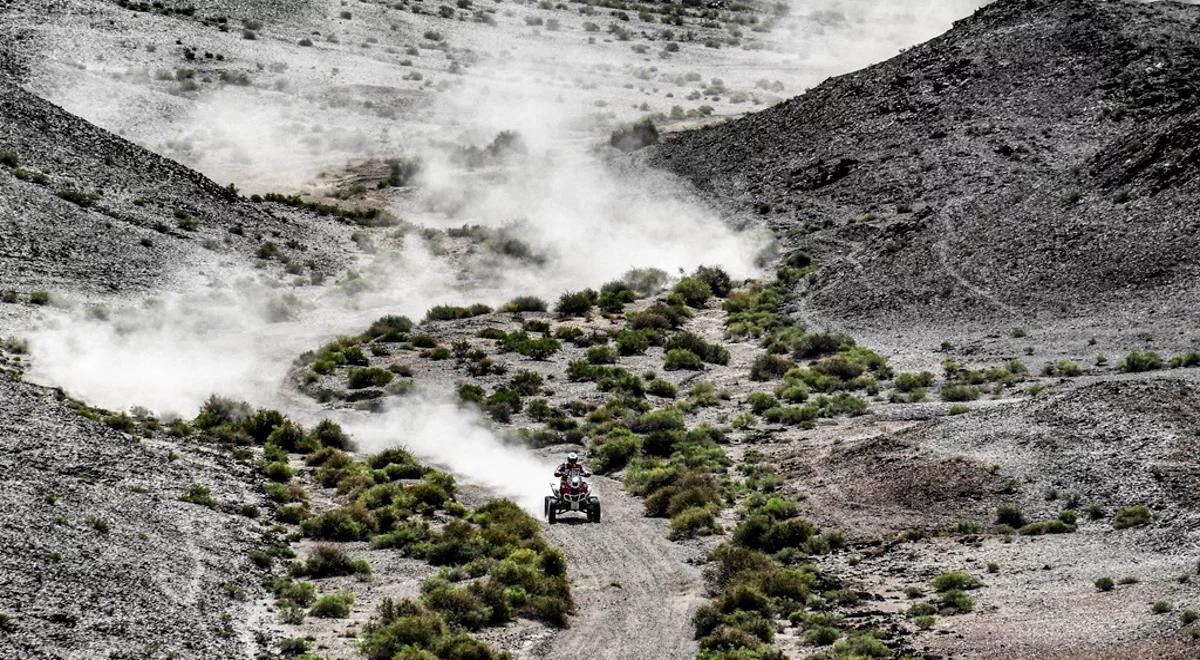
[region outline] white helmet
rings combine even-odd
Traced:
[[[574,452],[570,452],[567,456],[567,463],[572,464],[576,463],[578,459],[578,455]]]

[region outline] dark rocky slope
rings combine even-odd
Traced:
[[[254,602],[261,576],[246,555],[266,539],[259,522],[239,514],[241,505],[263,505],[253,472],[220,451],[174,443],[162,433],[142,439],[80,415],[81,408],[57,391],[21,382],[8,373],[0,373],[0,532],[0,611],[9,618],[0,631],[0,658],[102,657],[107,658],[202,658],[250,656],[256,651]],[[213,508],[179,500],[195,483],[208,487],[219,506]]]
[[[687,133],[650,154],[651,162],[685,176],[716,197],[762,214],[771,228],[822,255],[823,269],[799,291],[813,309],[835,322],[900,323],[1079,316],[1107,307],[1143,314],[1182,309],[1197,298],[1198,257],[1192,247],[1200,229],[1200,76],[1200,7],[1167,2],[1147,4],[1118,0],[1000,0],[958,23],[949,33],[876,66],[828,81],[800,97],[726,125]]]
[[[200,174],[105,131],[24,90],[13,80],[21,68],[0,52],[0,62],[8,62],[0,74],[0,192],[0,277],[6,288],[65,287],[103,292],[149,289],[182,272],[221,262],[245,262],[255,259],[264,242],[274,242],[288,259],[297,263],[300,272],[335,270],[351,253],[350,227],[278,205],[249,203]]]

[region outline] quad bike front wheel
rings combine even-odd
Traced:
[[[547,507],[546,516],[548,524],[556,524],[557,510],[556,505],[552,502],[552,498],[547,498]]]
[[[592,506],[588,514],[589,521],[593,523],[601,523],[601,506],[598,500]]]

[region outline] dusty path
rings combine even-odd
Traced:
[[[617,480],[596,476],[592,482],[602,497],[603,521],[597,525],[566,517],[547,529],[547,536],[567,553],[578,613],[568,629],[555,636],[552,648],[535,650],[532,657],[547,658],[639,659],[648,658],[692,658],[697,651],[690,622],[693,611],[703,602],[703,587],[699,569],[685,561],[689,550],[666,539],[666,521],[642,517],[642,501],[625,493]]]

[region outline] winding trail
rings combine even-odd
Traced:
[[[667,521],[643,517],[642,501],[626,493],[617,480],[596,476],[591,479],[602,499],[603,521],[597,525],[568,514],[546,529],[547,536],[564,551],[569,560],[568,568],[579,612],[567,629],[555,636],[551,647],[534,653],[534,657],[557,659],[597,658],[601,659],[694,658],[697,649],[691,625],[691,616],[704,599],[700,570],[686,561],[687,549],[666,539]]]
[[[1020,311],[1002,301],[990,291],[976,285],[964,277],[952,262],[950,255],[950,242],[956,238],[955,225],[965,206],[973,200],[967,199],[954,201],[939,213],[939,221],[943,232],[934,245],[942,270],[964,288],[982,300],[991,304],[1014,318],[1020,318],[1022,315]]]

